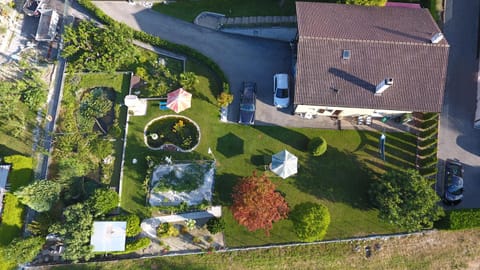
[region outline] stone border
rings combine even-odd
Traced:
[[[161,116],[153,119],[146,124],[144,130],[144,142],[147,147],[151,150],[163,150],[166,148],[171,147],[175,147],[176,151],[186,153],[191,152],[195,150],[199,144],[201,139],[201,132],[200,128],[197,123],[188,117],[180,115],[164,115],[166,116]],[[146,132],[149,126],[155,121],[170,117],[177,118],[181,118],[189,120],[196,128],[198,132],[198,137],[197,142],[194,146],[187,150],[185,150],[176,145],[172,144],[164,144],[159,147],[151,147],[147,142],[147,137]]]

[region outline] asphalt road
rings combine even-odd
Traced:
[[[110,2],[98,1],[94,3],[111,17],[132,27],[175,43],[186,45],[197,50],[215,61],[225,73],[229,81],[232,91],[237,97],[243,81],[253,81],[257,82],[258,94],[257,100],[267,105],[273,104],[273,74],[278,73],[288,73],[291,62],[290,48],[288,42],[283,42],[219,32],[173,18],[143,7],[139,5],[133,6],[125,2]],[[229,120],[235,122],[238,118],[238,97],[230,107]]]
[[[443,111],[441,115],[439,134],[439,159],[443,161],[448,158],[457,158],[465,165],[464,186],[465,184],[464,201],[456,207],[469,208],[480,207],[480,130],[473,129],[473,123],[475,111],[477,93],[478,49],[480,1],[468,1],[446,0],[444,33],[450,45],[449,64],[447,74],[447,81]],[[442,192],[443,181],[438,186]]]

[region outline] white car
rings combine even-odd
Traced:
[[[286,108],[289,106],[290,98],[289,89],[288,74],[275,74],[274,77],[274,106],[278,108]]]

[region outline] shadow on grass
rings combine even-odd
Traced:
[[[10,148],[3,144],[0,144],[0,157],[8,156],[13,155],[20,155],[23,154],[15,150]]]
[[[309,140],[308,137],[294,130],[285,128],[278,126],[255,126],[255,130],[256,129],[273,138],[300,151],[306,151]]]
[[[225,206],[231,205],[233,201],[232,198],[232,193],[233,187],[237,184],[241,177],[237,175],[231,174],[222,174],[216,176],[215,183],[213,201],[213,203]]]
[[[248,161],[250,162],[260,170],[267,170],[269,165],[270,164],[272,160],[272,156],[274,153],[273,151],[269,150],[262,150],[264,151],[260,151],[259,154],[255,155],[252,155]]]
[[[231,132],[228,133],[228,134],[217,139],[217,144],[216,151],[228,158],[230,158],[234,156],[241,155],[244,153],[244,140],[239,137]]]
[[[330,147],[325,154],[319,157],[312,157],[307,160],[306,164],[300,165],[303,172],[299,174],[294,183],[300,191],[334,202],[343,202],[348,204],[355,208],[366,210],[371,208],[369,203],[368,192],[371,181],[373,175],[371,170],[366,167],[364,163],[358,160],[355,155],[345,152],[340,151],[335,148]]]

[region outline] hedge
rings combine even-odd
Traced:
[[[140,249],[148,247],[150,245],[151,241],[150,239],[145,237],[146,238],[141,238],[126,244],[125,247],[125,251],[114,252],[111,254],[118,255],[119,255],[131,253],[136,251]]]
[[[465,209],[455,210],[449,211],[445,217],[447,220],[448,225],[448,229],[455,230],[473,228],[480,227],[480,208],[474,209]]]
[[[312,138],[308,144],[308,149],[310,153],[314,156],[319,156],[323,155],[326,152],[327,148],[327,143],[325,139],[321,137],[314,137],[316,138]]]
[[[220,80],[222,80],[222,83],[228,83],[226,76],[217,64],[213,60],[209,58],[197,51],[189,47],[183,45],[177,44],[167,41],[155,36],[153,36],[142,31],[134,30],[132,29],[134,33],[134,38],[143,42],[174,52],[178,53],[183,54],[196,59],[205,64],[213,71],[218,75]],[[93,4],[90,0],[80,0],[77,2],[86,9],[95,15],[99,20],[108,25],[113,24],[117,22],[111,18],[100,9]]]
[[[137,235],[142,231],[140,225],[140,219],[137,215],[133,214],[130,214],[126,215],[121,215],[113,217],[112,221],[126,221],[127,223],[126,232],[126,236],[129,237],[133,237]]]

